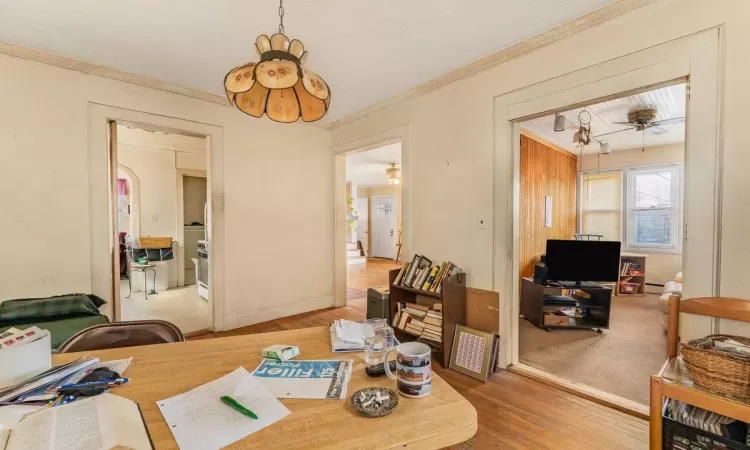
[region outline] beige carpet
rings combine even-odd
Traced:
[[[554,330],[548,332],[536,327],[524,319],[520,319],[519,360],[523,363],[556,375],[647,405],[649,401],[649,377],[657,373],[665,361],[666,337],[661,326],[657,303],[659,295],[648,294],[644,297],[612,297],[612,306],[609,329],[600,334],[590,330]]]

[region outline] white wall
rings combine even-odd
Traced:
[[[133,171],[140,181],[140,208],[141,236],[177,237],[176,225],[176,178],[175,151],[142,147],[125,144],[118,144],[118,163],[127,167]]]
[[[329,132],[304,124],[285,125],[252,118],[235,109],[213,103],[0,54],[0,202],[5,220],[0,221],[0,242],[5,252],[0,264],[0,299],[92,291],[91,221],[89,199],[89,104],[95,103],[219,126],[223,131],[224,153],[224,238],[227,246],[223,257],[225,285],[225,326],[230,328],[333,305],[333,174]]]
[[[750,221],[750,210],[744,206],[750,195],[750,185],[746,181],[750,158],[745,145],[750,141],[750,127],[746,127],[747,106],[750,102],[750,58],[750,2],[743,0],[725,0],[714,2],[699,0],[663,0],[574,35],[418,97],[334,129],[332,137],[334,144],[341,144],[406,124],[411,124],[412,228],[414,250],[441,259],[453,259],[467,269],[469,286],[501,289],[492,285],[493,243],[493,173],[494,158],[509,158],[509,155],[493,155],[494,142],[493,97],[710,28],[726,24],[725,85],[725,126],[723,162],[722,229],[720,291],[725,296],[748,297],[746,286],[750,283],[750,274],[743,265],[750,247],[746,224]],[[489,230],[478,230],[475,223],[478,214],[490,218]],[[452,210],[452,214],[444,214],[446,203]],[[494,180],[502,186],[508,180]]]
[[[207,179],[193,176],[184,176],[183,195],[184,224],[189,224],[196,222],[204,224],[204,210],[207,200]]]
[[[685,151],[684,144],[672,144],[660,146],[647,147],[644,152],[641,148],[616,151],[606,155],[601,155],[597,164],[597,155],[584,155],[581,166],[585,171],[601,169],[601,170],[624,169],[634,167],[648,166],[679,163],[683,163],[685,159]],[[635,252],[648,255],[646,268],[647,274],[647,283],[663,284],[674,279],[676,273],[682,271],[682,254],[668,253],[657,253],[649,252],[636,248]],[[649,286],[649,292],[659,292],[659,288]]]

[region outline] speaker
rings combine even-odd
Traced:
[[[533,280],[535,284],[546,285],[548,280],[548,269],[546,265],[540,264],[536,264],[535,266]]]

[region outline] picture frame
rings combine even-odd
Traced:
[[[455,334],[449,364],[449,368],[482,381],[486,382],[490,374],[494,372],[493,363],[496,359],[492,354],[497,352],[497,338],[494,334],[470,328],[463,325],[456,325]]]

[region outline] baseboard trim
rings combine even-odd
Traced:
[[[543,383],[552,386],[594,402],[617,410],[636,417],[647,420],[650,418],[649,407],[613,394],[608,393],[595,388],[560,377],[543,371],[527,365],[521,363],[510,366],[507,370],[527,377]]]
[[[332,293],[321,296],[289,301],[250,310],[228,312],[225,316],[224,323],[224,331],[290,316],[321,309],[329,308],[334,306],[334,301]]]

